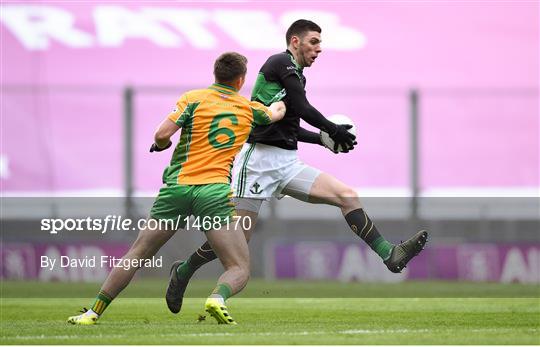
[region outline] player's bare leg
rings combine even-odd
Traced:
[[[326,173],[322,173],[317,176],[310,189],[308,202],[312,203],[327,204],[333,205],[340,208],[344,216],[353,211],[362,208],[359,198],[356,191],[336,178]]]
[[[148,259],[154,256],[165,243],[174,235],[175,231],[165,230],[156,230],[143,229],[139,233],[137,238],[128,251],[121,259],[135,259],[139,260]],[[106,293],[113,299],[128,285],[138,269],[133,267],[127,268],[119,267],[115,267],[109,274],[102,286],[101,291]]]
[[[254,229],[257,223],[258,217],[258,212],[255,212],[246,210],[238,209],[236,212],[238,216],[242,219],[247,219],[251,222],[246,223],[247,228],[243,229],[243,231],[247,242],[248,244],[250,240]]]
[[[212,230],[205,233],[212,248],[220,260],[225,270],[218,280],[216,288],[207,300],[205,306],[207,311],[221,324],[237,324],[229,314],[225,305],[225,301],[230,297],[241,291],[247,283],[250,271],[249,266],[249,251],[245,237],[241,228],[236,228],[232,223],[229,227],[218,230]]]
[[[166,294],[166,300],[169,310],[174,313],[180,312],[182,306],[184,293],[191,278],[196,271],[203,265],[216,259],[217,255],[213,250],[208,241],[202,245],[186,260],[179,260],[173,263],[170,272],[170,279]],[[248,243],[257,222],[258,212],[240,209],[236,211],[238,217],[242,219],[249,219],[244,223],[238,223],[247,227],[243,231],[246,241]]]
[[[390,271],[397,273],[401,272],[408,262],[422,250],[427,240],[428,235],[426,231],[420,231],[404,242],[398,245],[394,245],[387,241],[379,232],[374,224],[363,209],[356,191],[329,174],[321,173],[315,180],[310,190],[308,201],[312,203],[324,203],[336,206],[340,208],[344,217],[354,233],[364,240],[382,259]]]
[[[68,322],[74,324],[80,324],[87,325],[94,324],[115,297],[128,285],[139,267],[113,267],[113,268],[104,282],[90,310],[84,310],[83,314],[76,316],[69,317]],[[139,260],[148,259],[155,255],[162,246],[173,236],[175,232],[170,230],[159,230],[141,229],[137,238],[128,251],[122,258],[132,260],[134,259]]]

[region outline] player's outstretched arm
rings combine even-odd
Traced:
[[[150,152],[157,152],[162,151],[170,147],[172,143],[170,139],[180,128],[177,124],[168,118],[166,118],[158,127],[154,135],[154,142],[150,148]]]
[[[347,131],[346,126],[335,124],[328,120],[315,108],[307,100],[303,86],[296,75],[288,75],[282,82],[287,94],[288,100],[287,104],[293,109],[295,113],[299,114],[304,121],[313,126],[328,133],[335,143],[335,151],[340,146],[343,148],[349,148],[353,147],[355,136]]]

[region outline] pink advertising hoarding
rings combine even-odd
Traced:
[[[148,151],[154,129],[172,107],[177,97],[187,89],[204,87],[212,82],[211,68],[215,57],[223,51],[235,50],[249,56],[248,82],[241,94],[248,96],[258,69],[268,56],[284,49],[284,32],[292,21],[301,17],[315,19],[323,28],[323,52],[312,67],[306,69],[308,98],[323,114],[344,113],[357,123],[359,147],[351,154],[336,156],[320,147],[300,145],[300,155],[303,160],[333,174],[356,187],[406,187],[408,183],[409,109],[408,90],[415,87],[420,91],[422,188],[483,187],[538,187],[538,60],[538,3],[352,3],[348,2],[284,3],[253,2],[231,3],[89,3],[30,2],[2,4],[1,32],[2,44],[2,148],[0,152],[2,189],[6,192],[122,191],[123,106],[122,93],[125,86],[134,86],[135,146],[135,186],[139,191],[155,191],[160,185],[161,172],[169,159],[170,152],[149,155]]]
[[[319,241],[285,242],[278,242],[268,247],[272,272],[265,274],[271,278],[290,279],[309,279],[371,282],[399,282],[407,280],[422,280],[435,279],[439,280],[514,283],[540,283],[540,247],[539,243],[519,244],[455,244],[430,246],[414,259],[402,273],[396,275],[389,272],[378,256],[368,248],[353,244],[330,241],[324,242]]]

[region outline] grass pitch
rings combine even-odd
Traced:
[[[75,314],[79,308],[90,305],[99,284],[68,284],[62,283],[30,284],[26,282],[7,282],[2,284],[1,321],[1,344],[540,344],[540,302],[538,296],[538,286],[444,283],[416,283],[369,285],[356,284],[253,281],[244,295],[230,299],[228,305],[231,313],[238,322],[238,326],[220,326],[203,311],[205,296],[197,294],[210,291],[213,283],[208,281],[196,281],[190,287],[181,313],[175,316],[169,312],[162,297],[148,297],[155,292],[162,294],[167,281],[135,281],[122,296],[113,302],[96,326],[72,326],[65,322],[68,316]],[[427,294],[440,287],[455,294],[437,298]],[[319,293],[317,298],[289,297],[303,293]],[[345,297],[339,295],[353,292],[360,296],[363,290],[364,297]],[[94,294],[80,298],[74,296],[88,291]],[[379,295],[364,295],[378,288]],[[410,297],[391,297],[400,292]],[[482,286],[489,297],[481,297]],[[199,315],[207,316],[205,320],[198,322]],[[417,297],[411,297],[415,288]]]

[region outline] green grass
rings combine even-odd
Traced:
[[[513,284],[429,281],[420,282],[416,281],[410,281],[397,284],[389,283],[344,283],[333,281],[312,281],[306,282],[286,280],[274,281],[268,281],[252,279],[239,296],[245,298],[289,298],[310,297],[333,298],[360,298],[405,297],[415,298],[422,297],[441,298],[439,297],[476,298],[501,297],[524,298],[540,297],[540,285]],[[47,282],[5,281],[0,284],[1,297],[6,298],[46,297],[53,298],[59,298],[94,297],[99,287],[99,283],[71,283]],[[163,296],[168,279],[136,279],[122,292],[121,297],[152,298],[159,298]],[[215,280],[191,280],[185,296],[204,298],[215,286]]]
[[[0,344],[491,344],[540,344],[540,302],[538,298],[538,286],[448,283],[411,283],[384,285],[341,284],[337,283],[275,282],[254,281],[250,286],[252,292],[228,301],[231,314],[239,322],[238,326],[217,325],[209,315],[204,322],[197,323],[197,317],[203,313],[204,295],[196,299],[199,290],[203,293],[210,291],[212,281],[197,281],[193,283],[181,313],[177,315],[169,313],[162,297],[128,297],[140,293],[162,293],[165,281],[134,281],[133,286],[112,304],[96,326],[71,326],[65,320],[83,306],[89,306],[98,288],[97,284],[34,283],[10,282],[3,283],[0,319]],[[377,285],[383,294],[398,293],[402,290],[407,294],[428,294],[430,285],[437,290],[439,285],[448,288],[444,293],[461,293],[463,297],[432,297],[402,298],[380,297],[347,298],[336,296],[346,291],[364,290],[373,294]],[[280,292],[287,294],[318,291],[320,298],[269,297]],[[479,293],[482,287],[492,297],[464,297],[468,293]],[[24,298],[28,293],[41,294],[43,298]],[[94,291],[89,295],[81,295],[79,289]],[[70,298],[61,298],[62,293]]]

